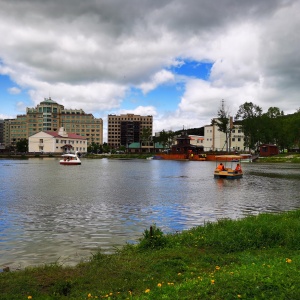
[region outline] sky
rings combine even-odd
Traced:
[[[246,102],[253,102],[266,112],[269,107],[277,107],[286,114],[295,113],[300,107],[300,1],[296,0],[97,0],[0,0],[0,118],[14,118],[18,115],[26,113],[26,107],[34,107],[48,97],[69,109],[81,109],[104,121],[104,141],[107,141],[107,114],[125,114],[130,113],[153,116],[153,133],[165,130],[175,130],[201,127],[210,124],[212,118],[216,117],[223,99],[227,113],[234,116],[240,106]]]

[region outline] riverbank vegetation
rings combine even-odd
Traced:
[[[179,233],[165,234],[154,225],[145,231],[141,239],[137,245],[127,245],[123,248],[110,255],[99,252],[93,254],[89,262],[81,263],[75,267],[62,266],[56,263],[12,272],[0,272],[0,299],[187,299],[300,299],[299,277],[300,259],[300,210],[290,212],[274,214],[262,214],[258,216],[251,216],[238,220],[220,220],[215,223],[210,223]]]
[[[300,153],[282,153],[282,154],[266,157],[258,157],[260,158],[256,161],[258,162],[265,163],[300,163]]]

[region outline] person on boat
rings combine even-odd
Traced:
[[[241,173],[242,171],[240,164],[238,163],[235,169],[235,173]]]
[[[221,171],[224,171],[225,169],[224,165],[221,163],[220,163],[217,168],[218,169]]]

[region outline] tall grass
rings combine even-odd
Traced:
[[[221,220],[175,234],[165,234],[154,225],[145,231],[138,245],[128,245],[110,255],[104,254],[99,251],[91,256],[90,262],[80,264],[75,267],[64,267],[55,263],[51,265],[36,267],[14,272],[0,273],[0,299],[300,299],[299,271],[300,267],[300,210],[277,214],[263,214],[238,220]]]

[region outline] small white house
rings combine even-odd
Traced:
[[[29,152],[39,152],[54,153],[58,153],[73,152],[78,151],[82,153],[87,153],[87,138],[73,133],[67,133],[63,127],[61,127],[58,132],[44,131],[39,132],[29,137],[28,144]]]

